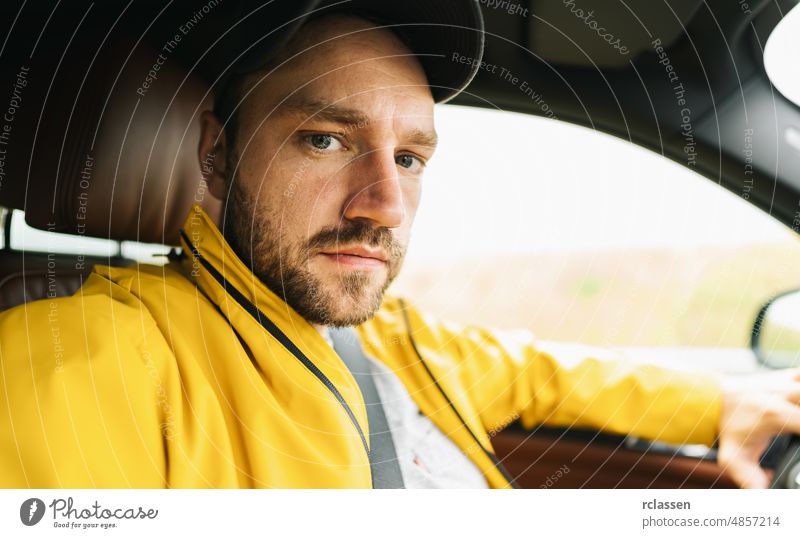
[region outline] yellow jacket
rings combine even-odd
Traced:
[[[366,413],[358,385],[343,363],[318,332],[259,281],[234,254],[212,222],[198,206],[193,208],[184,226],[184,259],[163,267],[144,265],[128,268],[97,267],[77,295],[27,304],[0,314],[0,487],[279,487],[371,488]],[[399,299],[387,296],[376,317],[357,328],[364,350],[394,370],[420,408],[482,471],[492,488],[510,487],[509,480],[496,465],[489,438],[517,418],[529,429],[540,423],[589,427],[678,443],[714,443],[720,403],[719,386],[710,378],[588,357],[571,368],[538,348],[530,332],[500,332],[433,321]]]

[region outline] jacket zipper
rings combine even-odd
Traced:
[[[257,321],[265,329],[277,340],[314,375],[315,375],[334,396],[343,408],[359,435],[368,458],[370,453],[366,438],[353,412],[341,394],[335,386],[313,362],[262,312],[240,292],[202,256],[190,240],[184,230],[180,228],[180,235],[189,247],[193,256],[217,281],[229,295]]]
[[[519,489],[520,487],[493,453],[486,449],[472,429],[468,425],[445,392],[423,358],[417,347],[416,343],[413,337],[405,303],[403,299],[398,299],[402,309],[403,317],[410,342],[415,353],[439,391],[462,424],[471,435],[473,439],[502,475],[513,489]]]

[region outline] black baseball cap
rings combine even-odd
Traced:
[[[479,3],[475,0],[406,0],[400,1],[378,0],[240,0],[231,29],[238,41],[238,56],[217,82],[222,89],[233,76],[256,71],[269,64],[287,44],[304,23],[314,18],[330,13],[344,13],[362,16],[395,32],[419,59],[425,71],[435,102],[446,102],[462,91],[477,73],[484,50],[484,25]]]

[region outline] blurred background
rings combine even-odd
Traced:
[[[527,328],[543,339],[572,340],[598,345],[748,347],[752,323],[761,305],[775,293],[800,286],[800,243],[796,233],[737,196],[662,156],[621,140],[564,122],[504,112],[443,106],[438,109],[439,150],[427,169],[422,201],[404,270],[391,289],[433,314],[458,321],[507,328]]]

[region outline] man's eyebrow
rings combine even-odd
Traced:
[[[438,143],[438,137],[436,133],[432,131],[425,131],[418,129],[414,129],[407,135],[407,139],[414,145],[435,149]]]
[[[323,100],[316,99],[312,100],[300,98],[295,100],[288,100],[280,106],[280,114],[301,116],[319,121],[325,121],[342,125],[349,131],[367,127],[371,121],[369,116],[358,110],[342,106]],[[427,131],[415,128],[403,137],[411,144],[425,147],[436,148],[438,141],[438,135],[433,131]]]
[[[299,99],[295,100],[289,100],[280,106],[280,114],[293,115],[299,115],[314,119],[347,125],[356,126],[366,126],[369,122],[368,116],[357,110],[340,106],[324,100],[314,100]]]

